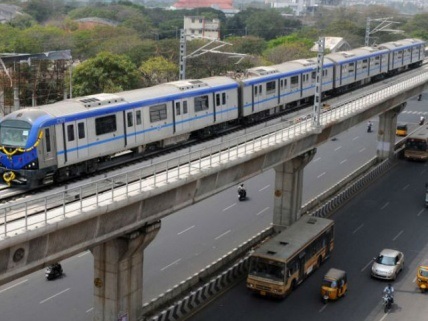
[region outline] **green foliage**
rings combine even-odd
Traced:
[[[278,46],[289,45],[298,43],[299,44],[309,49],[313,46],[314,42],[312,39],[306,39],[301,37],[296,33],[295,33],[288,36],[284,36],[271,40],[267,43],[267,48],[271,49]]]
[[[303,42],[289,42],[273,47],[266,50],[263,56],[269,61],[273,63],[273,64],[277,64],[292,60],[304,58],[311,58],[317,55],[309,50],[313,46],[313,42],[309,48],[308,44]]]
[[[146,87],[156,85],[162,83],[167,82],[178,79],[178,66],[170,61],[160,56],[150,58],[141,65],[139,69],[142,75],[144,84]]]
[[[89,59],[77,66],[73,73],[73,96],[81,96],[104,92],[110,93],[138,88],[139,82],[139,75],[135,65],[131,62],[129,58],[123,55],[117,55],[106,52],[101,52],[94,58]]]
[[[410,20],[400,28],[404,30],[410,35],[413,37],[428,40],[427,33],[428,35],[428,13],[423,13],[421,14],[417,14],[412,17],[414,18]]]
[[[70,42],[70,38],[66,36],[66,32],[63,30],[56,27],[50,26],[43,27],[39,25],[36,25],[21,31],[18,34],[18,41],[15,46],[16,52],[37,53],[48,51],[61,50],[70,48],[71,44]]]

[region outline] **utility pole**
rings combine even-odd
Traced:
[[[320,37],[317,43],[318,45],[317,61],[316,84],[314,99],[313,114],[313,128],[320,130],[320,113],[321,109],[322,91],[323,64],[324,57],[325,39],[324,37]]]
[[[365,41],[365,46],[370,46],[370,36],[375,33],[382,31],[387,32],[398,33],[402,33],[405,32],[401,30],[391,29],[387,28],[389,27],[393,24],[397,24],[400,22],[389,21],[393,18],[392,17],[384,18],[372,19],[368,16],[366,24]],[[379,24],[371,30],[371,24],[372,20],[374,22],[379,22]]]

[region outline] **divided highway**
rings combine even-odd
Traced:
[[[225,191],[168,217],[162,221],[162,227],[157,237],[145,251],[144,274],[144,302],[147,302],[206,266],[269,225],[272,218],[274,172],[269,171],[246,182],[249,198],[246,202],[238,203],[236,189]],[[3,320],[31,321],[35,320],[54,321],[92,320],[92,307],[93,261],[90,253],[86,252],[62,262],[66,274],[64,278],[49,282],[45,280],[43,270],[0,287],[0,308]],[[308,279],[295,293],[285,300],[278,302],[259,299],[250,295],[242,284],[230,291],[222,300],[230,295],[235,295],[231,301],[237,300],[233,308],[225,301],[218,301],[207,310],[195,316],[195,320],[235,320],[251,306],[262,309],[268,307],[268,313],[257,320],[262,320],[272,316],[275,311],[282,313],[281,319],[290,312],[284,307],[295,298],[300,298],[297,305],[318,307],[319,301],[318,292],[320,273],[331,264],[338,262],[335,266],[346,268],[340,265],[342,255],[356,251],[355,255],[344,256],[357,270],[362,268],[358,252],[365,255],[363,265],[368,263],[384,243],[396,236],[398,232],[390,237],[384,230],[395,232],[393,227],[394,221],[386,221],[385,227],[381,224],[389,215],[376,215],[380,218],[373,227],[369,215],[365,220],[356,213],[351,220],[339,214],[336,232],[336,248],[332,257],[317,274]],[[365,123],[353,128],[320,147],[312,162],[305,168],[303,202],[307,201],[325,190],[364,163],[376,153],[376,131],[378,118],[373,118],[375,133],[367,133]],[[415,128],[419,118],[418,112],[424,112],[425,103],[412,100],[399,119],[412,124],[409,129]],[[350,269],[350,296],[342,300],[353,304],[347,313],[353,316],[353,310],[362,303],[352,299],[351,294],[365,284],[379,284],[367,278],[369,282],[354,280],[358,275]],[[360,200],[360,211],[372,213],[382,200],[379,194],[374,194],[368,204]],[[308,308],[298,319],[311,320],[319,315]],[[367,297],[380,302],[380,295],[377,290],[367,289]],[[236,318],[216,309],[227,304],[228,310],[240,314]],[[406,220],[398,225],[403,232],[396,239],[405,238],[404,227]],[[379,234],[379,240],[375,241],[366,236],[373,232]],[[376,303],[368,303],[363,309],[371,312]],[[415,205],[422,206],[417,201],[420,197],[416,188],[414,193]],[[395,195],[394,202],[410,190],[404,189],[401,194]],[[391,203],[390,207],[399,208],[405,213],[407,209]],[[346,247],[347,237],[352,235],[350,247]],[[318,308],[328,311],[333,303]],[[406,256],[411,260],[411,253],[403,246]],[[410,275],[406,269],[399,281]],[[419,222],[414,228],[423,228],[423,223]],[[237,308],[240,301],[246,309]],[[311,311],[309,318],[300,317]],[[326,313],[333,320],[338,320],[332,314]],[[365,244],[362,250],[356,250],[361,244]],[[348,220],[355,224],[346,227]],[[427,174],[420,173],[420,180]],[[403,189],[400,184],[395,189]],[[392,186],[388,183],[383,189]],[[422,168],[425,164],[416,164]],[[342,315],[342,319],[351,320]]]

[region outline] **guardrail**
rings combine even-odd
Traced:
[[[248,134],[244,137],[238,137],[212,146],[204,149],[194,151],[186,155],[172,158],[165,161],[136,169],[126,173],[108,177],[65,191],[42,197],[37,197],[0,206],[0,240],[67,217],[77,215],[91,209],[106,206],[114,202],[116,197],[131,197],[142,193],[151,192],[158,187],[187,178],[208,169],[216,168],[242,157],[255,153],[260,153],[275,146],[284,145],[305,136],[319,132],[319,128],[314,127],[311,119],[307,119],[291,125],[287,122],[274,125]],[[326,127],[333,123],[368,109],[377,104],[402,92],[428,81],[428,73],[423,67],[408,74],[405,80],[390,81],[384,84],[384,88],[367,91],[364,95],[331,105],[330,110],[323,112],[320,117],[320,127]]]

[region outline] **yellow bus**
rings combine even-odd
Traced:
[[[250,255],[249,270],[247,278],[247,288],[261,295],[280,297],[284,297],[288,294],[310,274],[321,265],[322,262],[328,258],[334,246],[334,221],[324,218],[315,217],[304,215],[296,222],[288,228],[264,243]]]
[[[426,126],[422,126],[416,131],[409,135],[405,143],[404,156],[406,159],[413,160],[426,161],[428,158],[428,152],[427,148],[428,144],[428,129]]]

